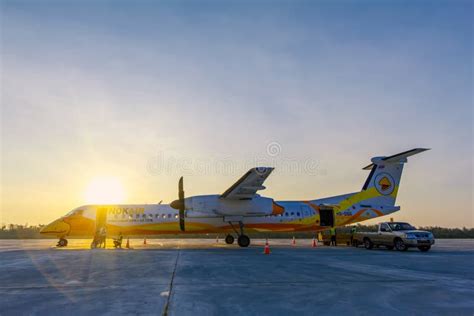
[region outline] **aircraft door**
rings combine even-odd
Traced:
[[[320,226],[325,227],[333,227],[334,225],[334,211],[332,207],[320,207],[319,214],[320,212]]]

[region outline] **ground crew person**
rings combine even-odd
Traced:
[[[354,236],[356,232],[356,226],[351,226],[351,231],[350,242],[353,247],[354,245],[354,241],[353,243]]]
[[[119,237],[113,241],[114,243],[114,247],[117,248],[122,248],[121,246],[122,244],[123,236],[121,232],[119,233]]]
[[[99,232],[99,230],[97,230],[94,236],[93,240],[91,244],[91,249],[94,249],[98,247],[100,239]]]
[[[333,226],[330,230],[331,240],[330,245],[333,246],[331,245],[337,246],[336,237],[336,230]]]
[[[100,233],[100,239],[99,248],[106,248],[106,229],[105,227],[101,227],[100,230],[99,235]]]
[[[321,232],[322,231],[318,232],[318,242],[322,242],[323,241],[323,237]]]

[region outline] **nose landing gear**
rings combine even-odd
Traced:
[[[68,244],[68,240],[64,238],[61,237],[58,242],[56,246],[59,247],[66,247]]]

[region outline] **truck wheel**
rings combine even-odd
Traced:
[[[373,244],[370,240],[371,239],[367,238],[364,241],[364,247],[369,250],[373,248],[374,245]]]
[[[418,249],[423,252],[426,252],[430,250],[431,246],[419,246]]]
[[[396,249],[396,250],[401,251],[406,251],[408,248],[405,244],[402,239],[396,239],[395,241],[395,245],[394,245]]]

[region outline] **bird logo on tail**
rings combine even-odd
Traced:
[[[394,180],[392,176],[390,174],[386,173],[380,173],[375,179],[375,186],[378,192],[383,195],[388,195],[392,193],[394,189]]]

